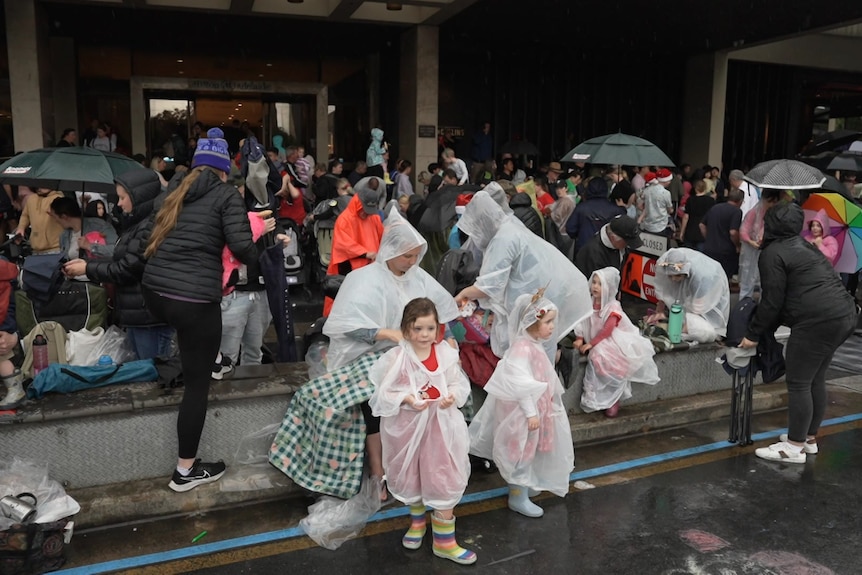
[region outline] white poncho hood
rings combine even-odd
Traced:
[[[410,300],[420,297],[427,297],[433,301],[437,309],[439,320],[445,324],[458,316],[458,309],[452,296],[431,276],[416,264],[402,276],[397,276],[387,267],[386,262],[416,248],[421,247],[417,262],[421,260],[427,250],[427,241],[399,214],[397,209],[393,209],[387,217],[377,257],[373,263],[350,273],[346,276],[324,327],[324,333],[331,338],[326,368],[331,371],[349,363],[361,355],[370,351],[382,351],[394,345],[391,341],[378,341],[371,345],[348,335],[352,331],[360,329],[399,329],[404,308]]]

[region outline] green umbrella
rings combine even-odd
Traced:
[[[0,164],[0,183],[6,184],[46,188],[62,191],[72,191],[111,194],[115,192],[114,178],[128,170],[146,169],[133,159],[119,154],[105,152],[85,147],[67,147],[63,148],[47,148],[21,153]]]
[[[631,135],[620,133],[615,133],[589,139],[580,144],[566,154],[560,161],[565,162],[579,162],[595,164],[638,166],[651,166],[670,167],[675,165],[661,149],[647,140]]]

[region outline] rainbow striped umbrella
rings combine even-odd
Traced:
[[[811,194],[802,206],[805,213],[805,224],[804,229],[808,230],[808,223],[815,218],[819,210],[824,210],[829,220],[829,230],[823,231],[836,238],[839,248],[839,256],[834,266],[836,271],[844,273],[854,273],[862,269],[862,208],[840,194],[829,192],[819,192]]]

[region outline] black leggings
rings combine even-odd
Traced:
[[[368,177],[375,176],[383,179],[384,175],[383,164],[373,166],[368,166],[366,173],[364,177]]]
[[[176,329],[184,382],[184,389],[177,420],[178,454],[179,459],[192,459],[196,457],[200,439],[206,416],[211,373],[219,350],[222,328],[220,303],[195,303],[172,299],[144,289],[144,297],[147,307],[156,317]]]
[[[827,398],[825,375],[837,348],[854,332],[856,314],[852,313],[845,318],[833,321],[821,321],[813,325],[798,325],[793,327],[787,343],[786,356],[786,381],[788,392],[788,438],[793,441],[804,442],[807,435],[816,436],[825,413]]]

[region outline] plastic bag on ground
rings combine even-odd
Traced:
[[[95,357],[96,363],[101,356],[106,355],[110,356],[115,364],[120,364],[138,359],[134,351],[128,341],[125,331],[113,324],[107,329],[98,346],[90,357]],[[94,366],[95,362],[90,364]]]
[[[95,354],[101,345],[106,334],[105,330],[101,327],[96,327],[95,329],[89,330],[85,328],[81,330],[68,332],[67,336],[66,357],[66,363],[70,365],[85,366],[90,366],[94,365],[98,362],[99,356]]]
[[[72,497],[68,496],[60,483],[49,478],[46,465],[14,458],[11,462],[0,462],[0,497],[17,495],[23,493],[31,493],[37,498],[37,514],[34,522],[39,523],[48,523],[74,515],[80,511],[80,506]],[[0,531],[8,529],[16,522],[0,514]]]
[[[289,486],[292,481],[269,463],[268,454],[274,440],[275,435],[281,424],[274,423],[243,437],[234,456],[232,464],[228,466],[227,471],[219,482],[221,492],[255,491]]]
[[[344,500],[324,495],[315,503],[309,507],[309,515],[301,520],[299,524],[306,534],[320,546],[332,550],[338,549],[345,541],[357,537],[368,521],[381,507],[380,495],[382,490],[382,480],[378,478],[370,478],[366,476],[363,480],[359,493],[350,499]]]

